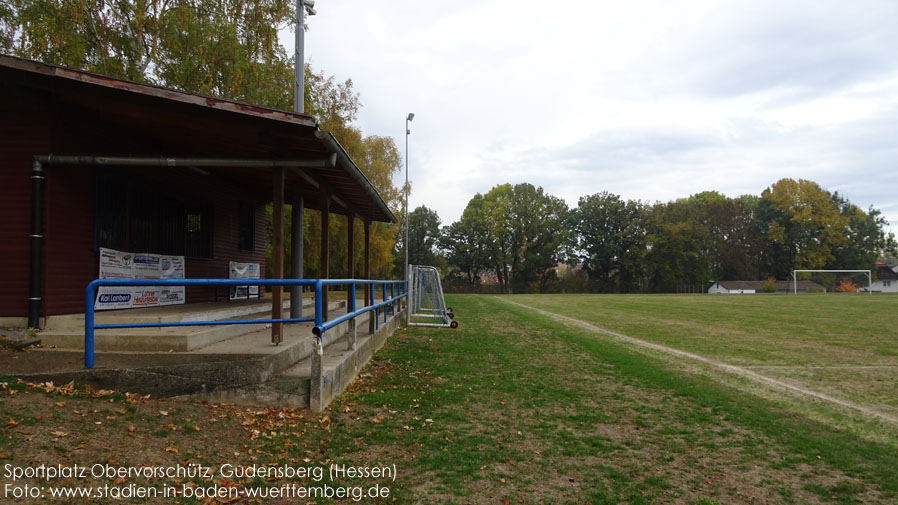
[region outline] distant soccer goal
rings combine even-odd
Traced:
[[[458,322],[451,320],[455,317],[451,308],[446,306],[443,294],[439,273],[436,268],[431,266],[409,265],[408,318],[406,323],[410,326],[441,327],[457,328]]]
[[[793,294],[818,292],[823,293],[867,293],[872,294],[872,270],[793,270]]]

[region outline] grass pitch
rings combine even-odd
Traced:
[[[568,295],[547,297],[517,296],[507,299],[588,322],[610,330],[733,365],[813,391],[844,399],[883,413],[890,417],[898,417],[898,296],[828,295],[775,296],[767,295]]]
[[[512,301],[561,312],[622,333],[748,367],[842,364],[833,351],[814,354],[815,340],[862,363],[875,358],[890,364],[894,348],[872,327],[858,332],[878,344],[867,347],[824,325],[818,338],[804,314],[818,304],[835,304],[827,298],[789,300],[784,297],[545,296],[447,296],[461,324],[459,330],[416,328],[397,332],[346,392],[321,416],[284,409],[248,408],[140,398],[130,395],[63,391],[11,383],[0,393],[0,415],[8,422],[0,440],[0,459],[12,465],[112,462],[119,465],[223,464],[321,466],[337,463],[371,469],[396,464],[397,480],[345,480],[331,484],[389,484],[391,496],[362,503],[549,504],[887,504],[898,502],[898,454],[894,440],[837,422],[819,413],[835,409],[820,401],[808,406],[791,396],[742,386],[738,380],[672,355],[649,350],[576,324],[562,323],[549,315],[508,303]],[[234,478],[228,485],[245,487],[280,486],[283,480]],[[255,500],[245,497],[228,503],[341,503],[335,500]],[[764,342],[784,327],[797,329],[773,345]],[[184,497],[147,503],[219,503]],[[718,340],[733,334],[744,336],[745,343]],[[838,319],[832,305],[817,312]],[[194,478],[190,486],[210,485]]]

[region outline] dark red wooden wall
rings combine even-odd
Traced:
[[[175,139],[169,144],[163,131],[152,137],[136,133],[127,125],[110,121],[93,111],[56,103],[52,97],[35,90],[0,86],[0,271],[0,317],[25,317],[27,313],[29,258],[29,228],[31,212],[31,168],[34,155],[55,154],[159,156],[187,155],[170,146],[183,144],[184,138]],[[84,312],[84,287],[99,275],[98,257],[93,238],[95,167],[50,164],[45,167],[43,285],[42,316]],[[181,200],[192,199],[208,205],[211,210],[213,231],[213,254],[211,259],[187,259],[185,265],[186,276],[192,278],[210,277],[228,278],[228,261],[259,262],[264,273],[266,231],[265,204],[271,197],[249,191],[238,182],[217,175],[212,168],[207,176],[185,168],[113,168],[127,173],[136,180],[170,188],[171,194]],[[241,251],[238,246],[240,201],[251,203],[255,208],[255,251]],[[187,303],[213,300],[213,291],[188,289]],[[228,293],[222,288],[219,297],[226,299]]]

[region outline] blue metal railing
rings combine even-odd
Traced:
[[[375,327],[379,326],[379,316],[382,311],[385,324],[389,314],[395,313],[394,303],[407,295],[405,281],[370,280],[358,279],[96,279],[88,284],[85,291],[85,368],[94,368],[94,332],[98,329],[148,328],[189,326],[314,322],[313,334],[321,341],[325,332],[339,324],[370,311],[374,311]],[[315,317],[295,318],[172,322],[112,324],[95,324],[95,302],[96,292],[99,287],[138,287],[140,286],[313,286],[315,297]],[[324,321],[326,308],[322,303],[322,293],[325,287],[333,285],[346,285],[350,291],[348,313],[329,321]],[[370,285],[370,299],[365,307],[356,309],[356,285]],[[381,285],[382,301],[375,303],[375,288]],[[387,298],[387,285],[390,285],[390,298]]]

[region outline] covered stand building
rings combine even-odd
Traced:
[[[0,319],[6,325],[41,326],[47,316],[84,312],[84,287],[98,276],[99,248],[184,256],[186,278],[227,278],[230,261],[258,263],[265,273],[266,252],[266,204],[273,203],[272,277],[283,276],[283,202],[294,204],[294,258],[301,259],[302,219],[297,218],[305,207],[321,211],[322,230],[327,230],[331,211],[348,216],[350,235],[357,217],[365,228],[365,272],[353,273],[351,239],[346,278],[368,276],[368,231],[373,221],[392,222],[396,219],[380,196],[331,134],[318,129],[314,117],[183,92],[0,55],[0,187],[4,188],[0,205]],[[187,289],[186,303],[211,301],[216,295],[208,288]],[[327,232],[321,235],[320,275],[326,278],[329,265]],[[273,316],[280,317],[280,288],[273,289]],[[274,324],[272,338],[278,342],[280,328]],[[301,277],[301,264],[293,270]]]

